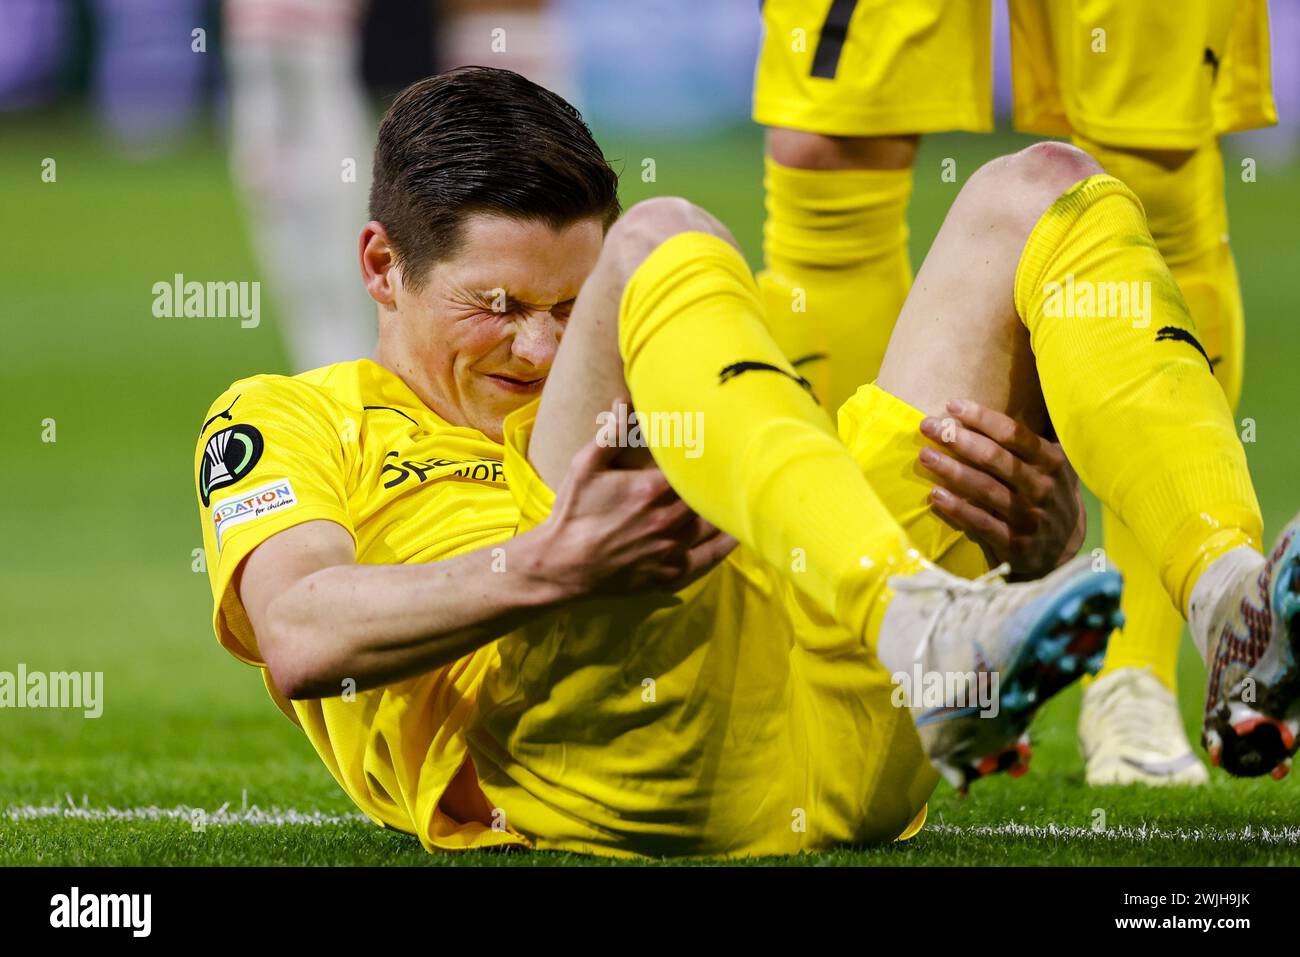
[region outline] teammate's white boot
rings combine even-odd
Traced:
[[[1300,516],[1285,528],[1267,560],[1244,548],[1225,554],[1204,572],[1193,590],[1189,618],[1195,640],[1206,654],[1208,676],[1206,706],[1202,737],[1213,764],[1241,777],[1270,774],[1277,780],[1287,775],[1300,733]]]
[[[1153,786],[1180,785],[1199,785],[1208,781],[1208,771],[1192,749],[1185,732],[1175,696],[1154,675],[1149,667],[1123,667],[1090,683],[1084,691],[1078,726],[1079,737],[1086,761],[1086,781],[1091,786],[1138,784]]]
[[[1028,746],[1023,736],[1033,715],[1043,703],[1079,677],[1099,670],[1109,635],[1120,623],[1121,576],[1114,570],[1095,571],[1089,557],[1079,557],[1038,581],[1010,585],[995,576],[1001,569],[973,581],[930,567],[913,575],[889,580],[895,593],[883,619],[877,643],[879,658],[896,678],[895,702],[909,706],[931,763],[958,789],[983,775],[1002,770],[1022,773],[1027,767]]]

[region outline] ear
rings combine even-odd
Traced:
[[[376,221],[370,221],[362,229],[359,239],[359,254],[361,273],[367,290],[372,299],[384,306],[392,306],[395,302],[397,291],[401,283],[400,268],[396,262],[396,257],[383,225]]]

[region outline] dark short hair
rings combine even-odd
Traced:
[[[418,81],[399,94],[381,121],[374,158],[369,217],[384,225],[408,286],[419,289],[430,266],[457,253],[464,221],[471,213],[486,212],[544,222],[557,230],[585,218],[599,218],[607,229],[620,214],[616,176],[577,110],[559,96],[509,70],[474,66],[457,69]]]

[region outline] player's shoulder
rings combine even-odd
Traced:
[[[355,412],[361,405],[358,362],[342,362],[295,375],[259,374],[236,380],[212,401],[205,418],[205,429],[214,416],[231,417],[235,414],[283,416],[295,419],[317,418],[332,422]]]
[[[288,462],[314,462],[320,468],[342,467],[347,457],[344,438],[357,414],[349,403],[348,370],[329,367],[294,376],[262,374],[237,379],[210,404],[197,438],[194,460],[201,503],[207,508],[212,492],[236,484],[261,461],[272,461],[286,466]]]

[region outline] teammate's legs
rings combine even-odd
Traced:
[[[919,135],[841,137],[779,127],[768,130],[765,181],[764,269],[758,276],[774,338],[827,408],[836,409],[863,383],[875,378],[912,279],[908,250],[906,218]]]
[[[850,4],[829,0],[768,0],[761,6],[765,32],[755,79],[753,119],[769,128],[765,184],[764,270],[758,278],[775,338],[827,408],[836,410],[859,386],[875,377],[911,280],[906,221],[917,141],[927,131],[992,130],[990,8],[988,0],[951,3],[946,0],[862,0]]]

